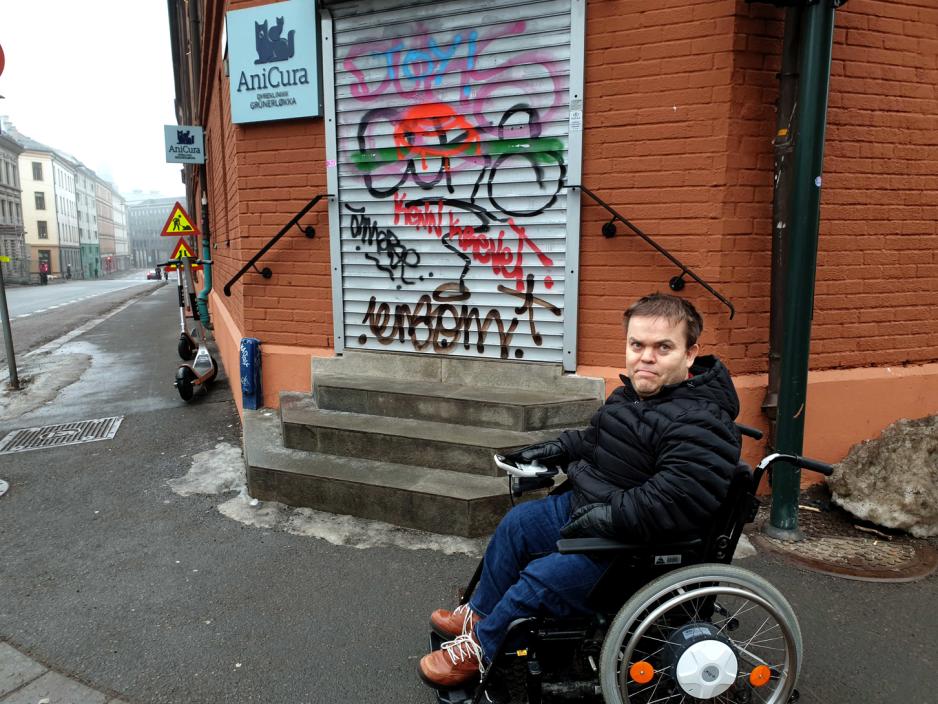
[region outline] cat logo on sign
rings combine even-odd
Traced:
[[[181,204],[177,200],[167,220],[161,233],[161,236],[196,235],[200,234],[197,228],[192,224],[192,220]]]
[[[195,258],[189,245],[184,238],[180,238],[171,255],[170,259],[173,260],[184,258]],[[193,263],[191,268],[194,270],[199,271],[203,269],[202,265]],[[167,269],[175,270],[176,266],[172,265]]]

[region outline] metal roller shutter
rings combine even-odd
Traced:
[[[335,161],[331,166],[337,170],[343,329],[346,348],[433,353],[560,363],[563,354],[568,216],[567,177],[570,116],[571,0],[537,2],[457,0],[415,3],[373,1],[333,4]]]

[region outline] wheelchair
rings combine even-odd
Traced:
[[[715,516],[709,533],[698,539],[664,544],[627,544],[603,538],[560,539],[557,544],[559,553],[594,555],[610,562],[587,599],[593,615],[573,618],[533,617],[512,622],[493,660],[480,676],[460,688],[435,690],[439,704],[537,704],[550,701],[593,701],[608,704],[687,704],[701,701],[722,704],[786,704],[799,698],[795,686],[802,659],[802,638],[795,612],[782,594],[761,576],[730,564],[745,524],[754,521],[760,504],[755,491],[770,466],[779,460],[830,476],[832,466],[802,456],[774,453],[763,458],[754,470],[744,463],[737,465],[726,500]],[[534,489],[552,487],[556,470],[543,469],[509,472],[510,492],[514,498]],[[459,603],[467,604],[481,574],[481,560]],[[742,434],[757,439],[763,436],[759,430],[739,425]],[[430,650],[440,649],[444,638],[431,632]],[[551,492],[565,490],[562,483]]]

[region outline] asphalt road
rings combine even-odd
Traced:
[[[10,287],[6,291],[15,354],[17,358],[26,353],[93,319],[132,297],[151,291],[163,283],[145,280],[145,270],[128,272],[127,277],[89,281],[75,280],[43,286]],[[6,349],[4,344],[0,344],[0,361],[6,371]]]
[[[244,702],[429,704],[433,698],[415,677],[416,660],[424,651],[429,611],[452,603],[455,591],[471,573],[476,560],[432,551],[395,548],[357,549],[307,537],[248,526],[221,515],[215,508],[228,496],[177,496],[166,481],[186,474],[195,453],[220,443],[240,444],[240,424],[229,394],[222,384],[193,405],[182,404],[170,383],[175,367],[175,292],[167,286],[129,306],[74,342],[116,366],[91,371],[63,392],[68,398],[0,425],[0,432],[38,422],[126,414],[115,440],[0,456],[0,474],[12,484],[9,494],[0,499],[0,636],[46,665],[132,703]],[[802,701],[830,704],[934,704],[938,699],[938,577],[911,584],[874,584],[848,581],[806,572],[761,554],[738,563],[770,578],[792,601],[804,632],[806,660],[800,684]],[[99,387],[109,372],[122,376],[109,391]]]

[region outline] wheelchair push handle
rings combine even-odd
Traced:
[[[743,435],[756,440],[759,440],[763,438],[763,432],[757,428],[745,425],[740,423],[736,423],[736,427],[740,432]]]
[[[763,471],[776,462],[781,461],[786,461],[803,469],[814,471],[826,476],[830,476],[833,472],[833,466],[827,463],[821,461],[798,455],[781,453],[776,452],[767,456],[759,462],[758,469]]]

